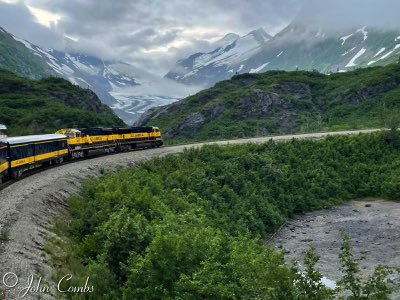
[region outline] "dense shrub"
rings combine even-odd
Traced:
[[[231,146],[206,146],[199,149],[186,150],[183,154],[154,159],[136,168],[130,168],[85,182],[80,196],[71,199],[72,222],[69,230],[74,244],[71,255],[79,257],[84,267],[79,274],[89,274],[97,288],[92,298],[159,299],[302,299],[310,285],[306,285],[291,268],[284,264],[282,254],[264,246],[262,240],[265,234],[273,232],[293,214],[332,206],[354,198],[370,196],[400,199],[399,167],[400,152],[384,140],[380,134],[372,134],[353,137],[338,136],[316,141],[296,140],[285,142]],[[319,278],[312,268],[315,260],[311,254],[306,257],[311,267],[307,271],[310,277]],[[317,295],[331,295],[315,282],[311,286]],[[106,282],[110,288],[102,287]]]

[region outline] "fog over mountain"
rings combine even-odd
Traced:
[[[50,0],[0,0],[0,26],[17,36],[42,47],[52,48],[64,52],[77,52],[107,60],[122,60],[138,67],[163,76],[178,58],[197,51],[207,51],[211,43],[221,38],[227,33],[232,32],[242,35],[262,26],[268,28],[268,32],[273,34],[285,27],[298,12],[303,0],[287,0],[283,1],[269,0],[238,0],[233,3],[229,0],[205,0],[201,1],[193,0],[177,1],[141,0],[137,1],[79,0],[58,1]]]
[[[399,16],[400,6],[400,1],[396,0],[337,0],[333,1],[307,0],[294,21],[312,24],[317,24],[321,26],[326,30],[335,31],[367,25],[373,27],[379,27],[385,29],[392,29],[400,26],[400,20]]]

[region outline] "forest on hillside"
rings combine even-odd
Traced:
[[[32,80],[20,77],[11,72],[0,69],[0,124],[4,124],[8,126],[10,136],[33,134],[53,133],[61,128],[104,127],[125,126],[124,122],[116,116],[114,112],[107,106],[101,103],[98,97],[90,90],[81,88],[61,78],[50,77],[37,80]]]
[[[102,177],[89,180],[84,184],[80,195],[70,199],[71,219],[66,222],[59,222],[57,228],[67,239],[67,244],[57,243],[48,249],[50,253],[65,253],[57,248],[67,249],[67,255],[56,256],[55,263],[63,267],[59,273],[74,272],[78,281],[89,275],[96,289],[94,294],[85,296],[93,299],[178,299],[329,299],[335,294],[319,283],[320,275],[313,267],[317,259],[312,251],[307,254],[305,264],[311,266],[305,283],[295,268],[284,263],[282,253],[263,245],[264,238],[275,231],[289,218],[295,214],[333,206],[355,198],[378,197],[396,200],[400,199],[400,151],[385,135],[377,133],[352,137],[337,136],[315,141],[298,140],[229,146],[209,146],[187,150],[182,155],[172,155],[143,163],[139,166],[112,173],[106,172]],[[378,267],[377,272],[364,286],[360,281],[349,282],[358,276],[356,259],[350,253],[349,241],[344,240],[344,275],[343,288],[350,293],[367,293],[372,297],[352,299],[384,299],[391,291],[384,278],[391,272],[387,269]]]

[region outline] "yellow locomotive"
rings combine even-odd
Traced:
[[[127,151],[132,149],[154,147],[160,147],[163,143],[159,128],[155,127],[133,127],[129,128],[99,128],[77,129],[61,129],[55,133],[66,135],[68,139],[68,145],[71,157],[71,158],[86,157],[90,151],[103,150],[106,152],[118,152]]]
[[[24,171],[48,164],[57,164],[61,163],[65,160],[87,157],[90,152],[102,152],[104,153],[128,151],[134,149],[160,147],[163,143],[159,128],[155,127],[132,127],[130,128],[96,128],[74,129],[62,129],[53,134],[13,137],[7,137],[4,135],[0,140],[0,183],[5,179],[9,177],[16,178],[21,176]]]

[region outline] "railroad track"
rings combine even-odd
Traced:
[[[238,144],[251,142],[254,143],[258,143],[265,142],[269,140],[281,141],[285,141],[293,139],[315,139],[324,138],[331,135],[356,135],[362,133],[370,133],[380,131],[382,129],[365,129],[363,130],[343,131],[300,134],[296,134],[276,136],[259,137],[221,140],[217,141],[199,142],[187,144],[167,145],[162,146],[162,148],[181,147],[197,147],[210,144]],[[16,179],[10,179],[1,184],[0,185],[0,191],[17,182],[33,175],[52,169],[64,166],[66,165],[96,158],[103,156],[110,156],[122,154],[127,152],[114,152],[112,153],[108,153],[94,154],[86,158],[80,158],[54,165],[48,166],[44,166],[27,171],[20,177]],[[140,149],[133,149],[128,152],[143,151],[152,148],[142,148]]]

